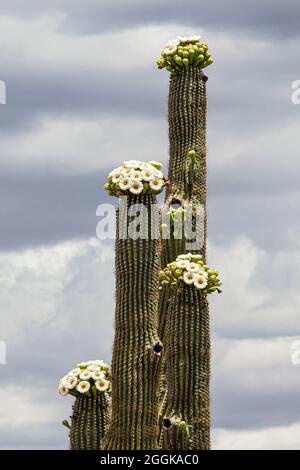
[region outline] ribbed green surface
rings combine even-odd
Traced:
[[[110,410],[108,401],[104,393],[97,393],[96,396],[89,397],[85,395],[80,396],[76,398],[73,407],[73,412],[71,420],[70,441],[71,450],[99,450],[101,447],[101,441],[107,430],[110,417]]]
[[[170,77],[170,85],[168,107],[170,152],[169,177],[171,183],[166,196],[166,204],[171,206],[173,202],[178,202],[184,207],[189,204],[200,204],[204,207],[205,217],[203,223],[197,228],[203,235],[204,243],[200,252],[205,260],[206,250],[206,163],[206,110],[207,106],[206,99],[206,78],[201,69],[190,67],[189,71],[182,70],[178,75]],[[162,267],[175,260],[178,255],[187,252],[185,239],[176,239],[172,238],[162,241]],[[160,337],[164,342],[164,337],[167,307],[169,299],[168,289],[163,289],[160,299],[160,314],[159,333]],[[197,154],[192,173],[189,165],[188,152],[192,148]]]
[[[192,288],[187,289],[182,298],[178,293],[171,293],[169,287],[163,287],[160,298],[160,311],[159,334],[165,347],[165,357],[164,372],[167,379],[167,389],[165,399],[167,408],[162,411],[169,419],[173,413],[178,415],[191,426],[191,449],[206,449],[210,447],[209,387],[210,363],[209,359],[210,349],[208,304],[202,293]],[[198,204],[202,204],[204,217],[198,220],[197,230],[204,242],[201,248],[195,252],[202,254],[204,259],[206,254],[206,137],[206,77],[199,68],[190,67],[188,71],[183,70],[177,75],[171,75],[170,82],[169,101],[168,105],[170,152],[169,177],[171,183],[166,198],[166,204],[171,205],[179,202],[183,208],[191,204],[195,209]],[[178,255],[190,251],[185,240],[163,240],[162,267],[175,260]],[[196,158],[193,167],[187,155],[190,149],[196,150]],[[177,435],[168,430],[168,440]],[[173,442],[170,448],[180,448],[178,442]],[[168,442],[163,437],[164,445]]]
[[[152,449],[158,448],[158,414],[159,400],[158,394],[161,358],[153,349],[155,345],[160,344],[157,333],[158,319],[158,295],[161,248],[160,240],[150,239],[146,240],[120,239],[126,236],[126,225],[122,219],[120,210],[117,215],[116,270],[116,299],[115,332],[112,366],[112,415],[111,424],[105,440],[105,449],[125,450]],[[128,197],[128,205],[129,209],[133,204],[143,204],[148,210],[141,213],[141,224],[148,223],[148,236],[154,226],[158,227],[159,211],[155,196],[150,195]]]
[[[166,363],[167,394],[165,416],[169,418],[177,415],[191,427],[191,449],[209,449],[210,443],[209,375],[210,361],[210,341],[208,317],[208,305],[206,295],[190,287],[186,287],[183,296],[174,291],[171,295],[170,308],[166,331],[165,359]],[[171,448],[175,448],[178,444],[174,441]]]

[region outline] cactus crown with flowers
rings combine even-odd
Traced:
[[[86,395],[90,396],[99,393],[111,393],[111,374],[109,369],[109,365],[100,360],[94,360],[77,364],[77,367],[69,372],[60,380],[58,389],[59,393],[64,396],[69,394],[76,397],[82,395]]]
[[[158,68],[165,68],[173,74],[178,73],[182,68],[188,70],[190,66],[194,67],[198,67],[202,69],[212,64],[213,63],[213,59],[208,49],[208,45],[201,42],[201,37],[197,35],[186,37],[179,36],[175,39],[168,41],[164,49],[161,53],[161,57],[157,62]]]
[[[218,277],[219,275],[218,271],[212,270],[206,265],[204,263],[201,255],[189,253],[187,254],[179,255],[175,262],[169,263],[165,269],[160,272],[161,285],[168,285],[176,289],[179,293],[183,293],[184,286],[194,287],[204,291],[208,294],[210,294],[216,291],[221,292],[218,286],[221,286],[221,282]]]
[[[153,161],[147,162],[143,162],[135,160],[123,162],[122,166],[115,169],[108,175],[108,182],[104,185],[104,189],[112,196],[121,196],[131,194],[137,195],[142,194],[158,194],[163,191],[164,187],[167,183],[167,179],[165,179],[161,170],[162,165],[158,162]]]

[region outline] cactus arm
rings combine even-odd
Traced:
[[[71,418],[70,435],[70,446],[71,450],[99,450],[101,447],[101,441],[104,437],[109,423],[110,415],[110,410],[108,398],[105,393],[100,393],[98,392],[94,395],[85,395],[77,396],[73,405],[73,413]]]
[[[139,239],[135,240],[127,237],[127,223],[124,224],[124,219],[119,209],[117,214],[116,267],[116,300],[115,333],[112,364],[112,417],[110,427],[104,442],[104,449],[109,450],[123,450],[154,449],[158,448],[158,410],[159,406],[158,393],[161,360],[160,355],[161,345],[157,332],[159,274],[160,264],[160,238]],[[147,232],[149,237],[155,222],[157,227],[158,208],[154,194],[145,194],[127,197],[128,211],[135,204],[144,204],[146,211],[142,211],[141,224],[148,227]],[[126,212],[125,219],[129,223],[129,217]]]
[[[190,431],[189,445],[182,433],[175,429],[167,429],[163,428],[162,442],[165,449],[184,449],[187,445],[194,449],[210,449],[210,409],[209,398],[210,354],[209,317],[206,295],[192,289],[185,289],[183,295],[176,292],[169,293],[171,289],[167,286],[162,289],[160,300],[160,318],[159,333],[165,345],[165,376],[167,383],[165,417],[171,421],[173,416],[179,416],[188,424]],[[166,203],[169,207],[175,202],[184,207],[202,205],[203,215],[197,227],[198,233],[202,233],[202,246],[198,251],[205,260],[206,250],[206,100],[206,77],[200,68],[189,66],[170,76],[169,109],[169,129],[170,151],[169,174],[170,185],[166,197]],[[177,240],[172,237],[163,242],[163,266],[174,261],[178,255],[187,251],[185,239]]]

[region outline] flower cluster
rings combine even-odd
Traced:
[[[110,196],[120,196],[130,194],[138,195],[141,194],[159,194],[163,189],[166,184],[167,180],[163,175],[160,163],[154,161],[146,162],[133,160],[129,161],[125,161],[123,165],[113,170],[108,176],[108,182],[104,185],[104,189],[108,191]]]
[[[157,62],[158,68],[165,68],[171,73],[175,74],[183,68],[188,70],[190,66],[204,68],[212,64],[213,63],[213,59],[208,49],[208,45],[201,43],[201,37],[197,35],[185,37],[178,36],[175,40],[169,40],[161,54],[161,58]]]
[[[204,263],[201,255],[189,253],[177,257],[176,261],[168,264],[166,268],[160,272],[161,285],[168,285],[176,289],[182,294],[185,285],[194,287],[204,291],[209,294],[216,291],[221,292],[218,286],[221,286],[221,282],[218,277],[219,275],[218,271],[212,270],[206,265]]]
[[[60,394],[64,396],[69,394],[74,396],[78,396],[84,394],[88,395],[95,394],[98,392],[111,392],[111,376],[108,365],[99,360],[92,361],[78,363],[76,368],[72,370],[60,380],[58,390]]]

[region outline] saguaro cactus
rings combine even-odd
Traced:
[[[116,298],[115,331],[112,365],[113,382],[112,393],[112,415],[110,427],[105,439],[104,448],[120,450],[154,449],[158,448],[158,389],[162,346],[157,334],[158,312],[158,298],[160,259],[159,212],[155,196],[163,189],[164,181],[157,163],[145,164],[138,162],[125,162],[122,168],[114,171],[109,177],[109,181],[105,187],[112,195],[124,196],[117,214],[116,265]]]
[[[101,442],[104,437],[108,427],[111,409],[110,405],[111,387],[110,381],[111,377],[108,366],[101,361],[90,361],[86,363],[81,363],[74,369],[61,379],[59,386],[59,393],[62,395],[71,395],[75,397],[71,422],[67,420],[62,422],[70,431],[70,446],[71,450],[99,450],[101,447]]]
[[[159,69],[166,67],[171,74],[169,98],[169,131],[170,147],[169,182],[163,176],[160,163],[154,162],[129,161],[111,172],[104,187],[110,195],[119,198],[115,251],[116,287],[115,331],[112,365],[112,410],[110,415],[110,375],[107,368],[93,369],[94,363],[81,364],[62,379],[59,390],[62,395],[69,394],[76,396],[71,423],[64,423],[70,427],[71,449],[97,449],[101,447],[107,450],[145,450],[161,448],[174,450],[189,449],[210,449],[210,347],[209,316],[207,295],[218,290],[220,283],[217,272],[208,268],[206,261],[206,77],[201,70],[213,62],[207,45],[201,43],[199,35],[169,41],[158,62]],[[156,197],[168,185],[165,203],[168,210],[162,225]],[[163,241],[159,231],[161,225]]]
[[[182,293],[175,289],[170,297],[169,287],[164,285],[160,303],[160,323],[159,332],[165,345],[165,371],[167,384],[166,407],[164,411],[164,421],[165,445],[169,448],[181,448],[177,438],[180,434],[171,429],[183,421],[189,434],[190,449],[208,449],[210,445],[210,408],[209,403],[210,353],[209,315],[206,293],[199,289],[184,286]],[[169,172],[170,186],[166,196],[166,204],[170,207],[177,203],[181,210],[191,209],[193,215],[193,226],[197,229],[200,245],[194,248],[205,260],[206,250],[206,78],[201,69],[213,62],[206,45],[200,43],[200,37],[194,36],[189,38],[179,38],[168,43],[158,63],[159,68],[165,67],[171,72],[169,96],[169,127],[170,153]],[[186,237],[176,240],[176,234],[171,234],[171,238],[164,241],[163,250],[163,265],[173,262],[180,253],[185,253],[188,249]],[[183,439],[185,447],[188,439]]]

